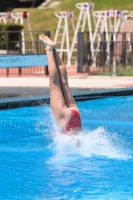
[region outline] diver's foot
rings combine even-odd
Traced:
[[[56,47],[56,43],[51,40],[48,36],[41,34],[40,36],[39,34],[39,39],[42,44],[45,48],[47,50],[53,51]]]

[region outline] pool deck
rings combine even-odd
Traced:
[[[49,103],[49,78],[47,77],[7,77],[9,78],[2,77],[4,78],[0,78],[0,109],[14,108],[16,107],[27,106],[43,104]],[[133,95],[133,77],[126,77],[104,76],[90,76],[82,74],[81,74],[77,76],[69,76],[69,84],[73,95],[75,99],[79,101],[82,100],[90,99],[101,98],[109,96],[126,95]]]

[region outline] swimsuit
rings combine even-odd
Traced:
[[[80,116],[78,112],[74,110],[71,110],[71,116],[70,120],[66,126],[63,131],[63,133],[66,133],[70,131],[71,129],[76,128],[81,128],[81,120]]]

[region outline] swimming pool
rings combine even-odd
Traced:
[[[0,200],[56,200],[66,200],[70,199],[75,200],[114,200],[133,199],[133,118],[133,96],[128,96],[124,97],[115,97],[79,102],[78,103],[82,118],[83,130],[79,136],[72,137],[60,134],[55,126],[51,117],[49,106],[27,107],[0,111],[0,196]],[[76,148],[76,143],[77,139],[81,139],[81,146]]]

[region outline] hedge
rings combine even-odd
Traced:
[[[21,31],[23,28],[23,26],[22,25],[12,24],[0,24],[0,49],[8,49],[6,50],[14,49],[16,48],[16,44],[19,40],[21,43]]]

